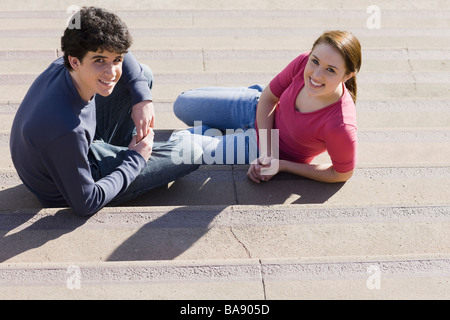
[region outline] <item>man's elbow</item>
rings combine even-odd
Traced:
[[[77,216],[82,217],[87,217],[91,216],[100,210],[97,208],[93,208],[89,206],[72,206],[71,208],[73,213]]]

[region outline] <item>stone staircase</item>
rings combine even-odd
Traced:
[[[76,217],[67,209],[43,209],[21,183],[13,167],[9,152],[9,133],[15,112],[32,81],[60,54],[59,41],[69,15],[66,11],[72,1],[17,1],[13,3],[0,0],[0,299],[385,299],[450,299],[450,1],[378,1],[380,24],[370,1],[340,1],[250,0],[208,1],[204,0],[142,1],[95,1],[95,4],[116,12],[130,27],[135,40],[132,50],[139,61],[148,64],[155,74],[154,94],[157,117],[157,138],[164,139],[172,130],[185,127],[172,113],[172,103],[181,91],[203,86],[247,86],[257,83],[266,84],[288,63],[300,53],[310,49],[314,40],[325,30],[340,29],[352,31],[361,41],[363,48],[363,66],[358,78],[359,162],[352,179],[344,184],[324,184],[282,173],[268,183],[255,185],[246,178],[246,166],[203,166],[196,172],[120,207],[107,207],[88,219]],[[326,153],[316,162],[329,162]],[[90,1],[78,1],[82,6]]]

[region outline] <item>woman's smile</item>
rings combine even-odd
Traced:
[[[310,77],[309,76],[310,84],[311,84],[313,88],[321,88],[325,86],[325,84],[321,84],[320,82],[315,81]]]

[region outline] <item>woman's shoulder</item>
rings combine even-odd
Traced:
[[[356,108],[355,104],[352,99],[350,93],[345,89],[344,93],[340,100],[330,107],[328,111],[327,124],[327,128],[329,132],[333,132],[335,133],[340,131],[342,132],[355,130],[357,128],[356,115]]]

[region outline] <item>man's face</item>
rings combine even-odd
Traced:
[[[89,51],[83,58],[81,62],[76,58],[72,58],[71,64],[77,74],[76,81],[77,89],[83,99],[89,101],[93,95],[97,93],[103,96],[107,96],[111,94],[116,84],[120,79],[122,72],[123,55],[115,52],[104,51],[98,50],[97,52]]]

